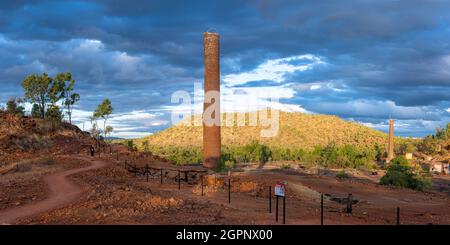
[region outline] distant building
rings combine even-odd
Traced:
[[[405,157],[407,160],[412,160],[413,156],[413,153],[407,153],[406,152]]]
[[[449,174],[450,172],[449,166],[449,162],[448,161],[446,162],[435,162],[431,163],[430,170],[432,172],[436,173],[440,173]]]

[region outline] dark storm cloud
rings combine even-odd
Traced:
[[[83,95],[80,107],[90,111],[105,96],[118,101],[117,110],[121,112],[145,109],[157,109],[170,103],[170,94],[177,90],[193,91],[193,83],[203,78],[202,33],[209,30],[221,32],[221,67],[223,75],[250,71],[267,60],[305,54],[311,54],[322,58],[326,64],[304,71],[286,74],[280,85],[287,85],[297,92],[296,96],[283,102],[298,103],[308,111],[335,114],[348,118],[356,118],[367,121],[385,119],[387,114],[371,113],[372,105],[390,106],[390,112],[405,120],[445,121],[448,115],[450,92],[450,3],[445,1],[249,1],[72,1],[0,1],[0,100],[21,94],[20,81],[30,73],[71,71],[78,81],[78,88]],[[251,81],[243,86],[277,85],[275,81]],[[367,112],[342,108],[336,110],[333,105],[348,107],[366,105]],[[319,89],[305,89],[305,84],[321,85]],[[417,113],[427,110],[433,115]],[[423,132],[418,125],[414,130]]]

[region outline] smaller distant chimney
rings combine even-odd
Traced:
[[[395,120],[391,119],[389,121],[389,132],[388,147],[387,162],[390,162],[394,157],[394,121]]]

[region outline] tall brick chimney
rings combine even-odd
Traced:
[[[219,33],[214,33],[204,32],[204,82],[205,96],[203,118],[203,153],[204,159],[203,166],[210,169],[216,169],[220,163],[221,145],[220,111],[220,77],[219,44]],[[219,118],[205,114],[207,108],[213,103],[218,103],[214,114]],[[205,120],[205,116],[209,116],[218,121],[218,124],[208,125]],[[214,92],[208,94],[213,96],[207,96],[208,92]]]
[[[394,121],[395,120],[391,119],[389,121],[389,132],[388,149],[387,162],[391,161],[394,157],[394,125]]]

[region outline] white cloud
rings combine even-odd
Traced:
[[[328,90],[331,92],[343,92],[347,90],[347,85],[344,84],[343,81],[339,80],[326,80],[324,81],[319,81],[304,83],[289,83],[289,87],[293,88],[296,91],[303,92],[311,90]]]
[[[312,113],[302,108],[301,105],[285,103],[281,103],[279,99],[291,99],[295,97],[296,92],[292,85],[288,83],[283,85],[273,86],[243,87],[238,87],[248,82],[262,80],[274,81],[280,83],[284,81],[286,75],[290,73],[311,69],[316,65],[325,63],[320,57],[308,54],[275,59],[271,59],[266,61],[253,70],[246,72],[229,74],[223,77],[223,82],[220,89],[221,97],[221,112],[246,112],[259,110],[267,108],[277,109],[282,111],[295,112]],[[174,113],[192,112],[195,114],[201,114],[203,109],[203,89],[201,84],[195,84],[194,97],[191,97],[191,104],[184,103],[175,105],[164,106],[163,110],[171,111]],[[322,88],[321,84],[312,84],[307,88],[312,90]],[[228,62],[236,62],[230,58]]]
[[[168,122],[164,120],[158,119],[158,116],[162,116],[164,114],[156,113],[152,113],[142,110],[136,110],[129,112],[112,114],[108,120],[106,125],[112,126],[114,130],[111,136],[116,137],[127,138],[131,138],[142,137],[147,136],[151,134],[152,127],[155,127],[168,124]],[[79,128],[83,129],[84,125],[84,130],[89,131],[92,127],[89,117],[92,115],[92,111],[87,111],[75,109],[73,113],[73,120]],[[98,123],[99,127],[103,127],[103,120],[99,118]]]
[[[439,111],[429,107],[416,107],[412,106],[410,107],[397,105],[392,101],[359,100],[354,100],[346,102],[318,102],[310,105],[310,108],[315,111],[321,113],[326,113],[330,111],[330,108],[334,108],[332,110],[333,114],[343,115],[345,117],[350,117],[383,118],[410,119],[416,119],[433,120],[435,121],[440,120],[441,114]]]
[[[445,118],[442,120],[438,121],[420,120],[422,119],[412,120],[402,120],[396,119],[394,125],[394,134],[401,136],[411,136],[411,132],[415,132],[415,135],[422,137],[434,132],[437,127],[441,128],[445,126]],[[377,130],[383,131],[387,133],[389,130],[389,120],[383,120],[378,122],[366,122],[358,121],[358,123]]]
[[[295,92],[293,89],[283,85],[278,86],[256,87],[229,87],[225,85],[221,85],[221,112],[246,112],[259,110],[267,108],[277,109],[279,110],[291,112],[299,112],[310,113],[299,105],[283,103],[278,102],[281,99],[290,99],[295,96]],[[203,91],[201,87],[197,87],[193,97],[191,97],[191,102],[187,104],[183,103],[163,107],[163,110],[170,111],[173,113],[191,112],[195,114],[201,114],[203,110]]]
[[[321,85],[317,84],[315,84],[311,86],[310,89],[310,90],[314,90],[322,88],[321,87]]]
[[[80,42],[79,46],[76,48],[75,49],[81,50],[96,51],[104,48],[104,47],[103,43],[99,40],[91,39],[81,39]]]
[[[246,72],[239,73],[229,74],[223,77],[223,81],[225,85],[232,86],[241,85],[252,81],[269,80],[274,81],[279,83],[284,81],[285,75],[299,71],[305,71],[311,69],[316,65],[325,63],[323,62],[320,57],[309,54],[303,55],[293,56],[277,59],[270,59],[265,62],[261,64],[253,70]],[[297,62],[304,62],[300,64],[294,64]]]
[[[155,118],[155,114],[149,113],[145,111],[139,110],[137,111],[132,111],[127,113],[117,114],[112,115],[110,121],[113,122],[133,121],[138,121],[147,120]]]
[[[153,134],[150,132],[137,132],[129,131],[127,132],[116,132],[113,134],[112,135],[113,137],[126,138],[142,138]]]

